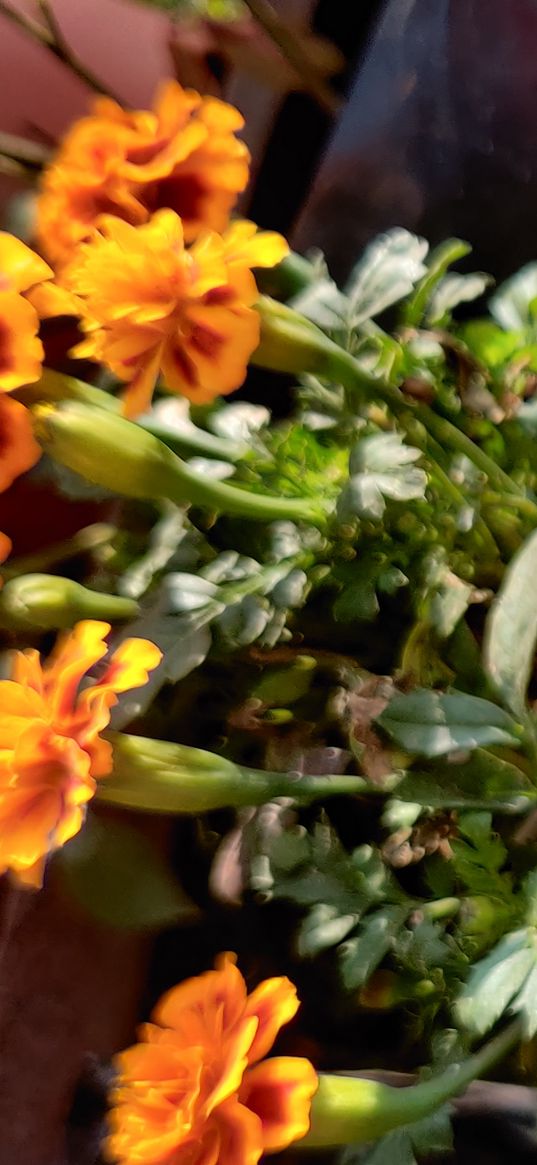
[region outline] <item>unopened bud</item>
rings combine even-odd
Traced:
[[[139,612],[138,604],[131,599],[91,590],[72,580],[57,576],[42,574],[29,574],[8,580],[0,594],[0,624],[12,630],[22,630],[27,629],[46,630],[70,628],[79,620],[88,619],[115,621],[134,618]]]

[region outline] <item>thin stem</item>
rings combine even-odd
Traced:
[[[331,116],[336,116],[341,108],[342,102],[312,64],[307,54],[302,47],[300,37],[282,21],[268,0],[244,0],[253,17],[277,46],[287,61],[302,79],[305,88],[316,100],[322,109]]]
[[[20,28],[35,41],[47,49],[94,91],[102,95],[116,97],[79,59],[66,42],[48,0],[38,0],[39,7],[46,23],[46,27],[22,12],[13,8],[3,0],[0,0],[0,15],[4,15]]]
[[[501,494],[523,499],[526,514],[537,523],[537,504],[523,494],[512,480],[486,453],[463,432],[445,418],[434,412],[429,406],[421,405],[411,412],[408,403],[396,387],[381,379],[368,374],[351,354],[333,345],[330,357],[327,361],[327,374],[337,375],[348,390],[367,390],[383,400],[398,418],[404,427],[411,429],[411,439],[416,444],[420,444],[414,430],[414,421],[419,421],[440,446],[464,456],[486,475],[491,485]]]
[[[297,1143],[296,1148],[308,1149],[350,1144],[361,1144],[378,1139],[392,1130],[429,1116],[449,1100],[461,1093],[472,1081],[485,1073],[521,1039],[523,1034],[521,1022],[517,1019],[476,1053],[460,1063],[451,1065],[437,1076],[407,1088],[397,1088],[374,1081],[333,1075],[321,1076],[318,1090],[313,1099],[310,1131],[303,1140]]]

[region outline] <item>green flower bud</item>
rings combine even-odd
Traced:
[[[350,776],[298,776],[290,774],[265,772],[246,768],[213,753],[179,744],[117,733],[110,736],[113,746],[113,772],[97,787],[100,800],[134,809],[160,813],[195,814],[218,808],[261,805],[277,797],[286,796],[305,804],[320,798],[345,793],[351,794],[363,791],[368,786],[363,778]]]
[[[139,612],[139,606],[133,599],[115,596],[91,590],[70,579],[43,574],[27,574],[7,581],[0,595],[0,624],[14,630],[47,630],[69,628],[82,619],[92,619],[112,621],[134,618]]]
[[[137,498],[160,500],[166,498],[180,506],[189,502],[215,511],[255,520],[267,521],[282,518],[323,524],[325,516],[322,503],[307,499],[284,498],[252,493],[240,488],[204,475],[192,469],[159,439],[136,424],[119,415],[72,401],[68,401],[56,408],[50,405],[40,405],[34,410],[36,438],[50,456],[88,480],[113,492]]]

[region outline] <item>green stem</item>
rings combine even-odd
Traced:
[[[406,1088],[397,1088],[371,1080],[333,1075],[320,1076],[318,1091],[312,1101],[310,1132],[294,1147],[307,1149],[365,1143],[376,1140],[392,1130],[427,1117],[448,1101],[462,1092],[475,1079],[487,1072],[497,1061],[501,1060],[522,1035],[520,1020],[516,1020],[477,1052],[461,1063],[452,1065],[436,1077]]]

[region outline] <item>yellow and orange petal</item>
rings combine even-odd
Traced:
[[[274,1057],[257,1064],[246,1072],[239,1094],[241,1103],[255,1113],[262,1123],[263,1153],[279,1152],[295,1141],[302,1139],[309,1130],[309,1116],[312,1098],[318,1087],[318,1076],[309,1060],[296,1057]]]
[[[24,384],[36,381],[40,377],[44,353],[42,343],[38,337],[39,323],[38,309],[28,301],[44,282],[52,278],[53,272],[46,263],[21,241],[8,233],[0,231],[0,392],[8,392]]]
[[[32,649],[15,653],[11,679],[0,681],[0,874],[9,870],[24,884],[40,886],[47,856],[78,832],[83,822],[85,807],[95,792],[96,781],[111,771],[111,747],[98,735],[106,726],[118,692],[147,681],[148,673],[161,659],[156,645],[143,640],[126,641],[113,656],[102,680],[80,693],[80,685],[89,670],[106,655],[105,637],[111,629],[107,623],[84,621],[61,638],[50,660],[42,664],[38,653]]]
[[[245,378],[248,361],[259,342],[260,324],[254,305],[259,295],[251,266],[272,266],[289,250],[285,240],[271,232],[259,232],[253,223],[236,224],[223,236],[205,231],[189,249],[185,248],[183,224],[172,210],[160,210],[143,226],[135,227],[108,216],[103,218],[91,241],[81,246],[78,257],[63,271],[63,285],[77,299],[86,339],[73,351],[75,355],[104,362],[127,386],[124,396],[126,412],[134,416],[149,405],[158,373],[162,373],[166,388],[203,404],[239,388]]]
[[[117,1057],[118,1080],[112,1094],[111,1131],[107,1144],[108,1159],[127,1165],[256,1165],[263,1153],[278,1151],[307,1134],[312,1097],[317,1087],[317,1075],[308,1060],[281,1056],[248,1066],[269,1048],[281,1025],[295,1015],[298,1005],[295,987],[285,978],[268,979],[249,996],[233,955],[226,954],[218,959],[216,969],[184,982],[167,993],[153,1011],[152,1022],[141,1027],[139,1044]]]
[[[243,117],[231,106],[213,97],[203,97],[191,90],[184,90],[175,80],[164,83],[157,92],[152,110],[127,112],[107,97],[95,100],[92,114],[73,124],[52,163],[45,172],[37,205],[37,235],[42,252],[58,267],[69,261],[80,242],[86,239],[101,214],[112,214],[134,225],[142,224],[156,209],[171,208],[182,217],[188,242],[205,229],[223,231],[239,193],[245,189],[249,175],[249,151],[236,135],[243,127]]]
[[[16,478],[34,466],[40,458],[41,451],[34,437],[28,410],[19,402],[0,392],[0,492],[6,491]]]

